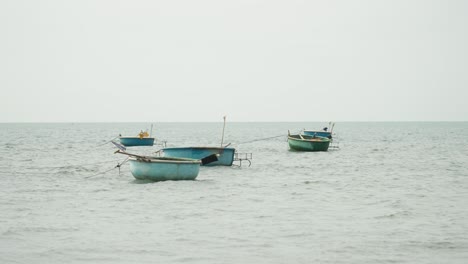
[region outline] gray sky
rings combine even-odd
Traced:
[[[107,122],[222,121],[223,114],[233,121],[468,121],[468,0],[394,0],[330,1],[300,0],[271,1],[242,0],[230,1],[215,0],[127,1],[0,0],[0,122]]]

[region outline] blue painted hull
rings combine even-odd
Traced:
[[[332,136],[331,132],[325,131],[314,131],[306,130],[302,132],[304,133],[302,134],[307,135],[314,136],[314,134],[317,136],[321,137],[325,137],[331,139],[332,137]]]
[[[198,160],[183,159],[165,158],[156,158],[149,160],[144,161],[144,160],[131,158],[129,161],[130,163],[130,169],[132,174],[136,179],[143,180],[163,181],[172,180],[194,180],[198,176],[200,165],[200,161]]]
[[[175,157],[195,159],[202,159],[215,153],[218,157],[218,161],[213,162],[205,165],[206,166],[231,166],[233,162],[234,158],[235,148],[207,147],[183,147],[179,148],[166,148],[162,149],[162,155],[165,157]]]
[[[153,146],[155,138],[149,138],[131,137],[120,137],[120,143],[125,146]]]

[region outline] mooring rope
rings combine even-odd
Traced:
[[[119,174],[120,172],[120,167],[125,163],[128,161],[129,157],[127,157],[123,162],[119,163],[114,167],[110,169],[103,172],[98,173],[90,176],[85,177],[85,179],[86,179],[98,176],[103,175],[113,170],[118,168],[119,170]]]
[[[270,137],[257,139],[249,141],[248,141],[237,143],[237,145],[250,143],[259,141],[271,139],[280,137],[284,137],[285,136],[283,133],[282,135]]]
[[[96,165],[101,164],[114,162],[118,162],[120,160],[113,160],[111,161],[107,161],[92,163],[84,164],[76,165],[72,165],[73,167],[84,166]]]
[[[237,145],[249,143],[260,141],[271,139],[282,137],[288,136],[284,134],[281,135],[275,136],[263,138],[257,139],[252,140],[243,142],[237,143]],[[297,134],[301,133],[302,131],[301,129]]]
[[[106,171],[98,173],[98,174],[93,175],[85,177],[85,179],[91,178],[97,176],[105,174],[108,172],[113,170],[117,168],[118,167],[114,167]]]
[[[109,143],[113,141],[115,139],[119,137],[121,135],[117,136],[108,141],[107,141],[104,143],[100,144],[94,147],[99,147]]]
[[[89,178],[102,174],[104,174],[114,169],[119,168],[126,162],[128,161],[128,158],[127,158],[121,162],[118,160],[107,161],[101,162],[84,164],[76,165],[53,166],[53,167],[49,166],[43,167],[39,167],[27,168],[30,169],[64,169],[68,167],[72,167],[76,168],[85,166],[101,164],[108,163],[113,163],[117,162],[117,165],[110,169],[104,172],[101,172],[97,174],[85,177],[85,178]],[[18,172],[18,171],[13,174],[30,175],[49,175],[52,173],[34,172]]]
[[[69,165],[53,166],[35,167],[33,168],[38,169],[57,169],[71,167],[81,167],[95,165],[103,164],[108,163],[115,162],[119,162],[119,160],[107,160],[109,161],[105,161],[93,163],[81,164],[73,165]]]

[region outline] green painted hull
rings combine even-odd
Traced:
[[[289,135],[288,138],[288,142],[290,149],[298,151],[327,151],[329,147],[330,143],[330,139],[323,137],[303,135]]]

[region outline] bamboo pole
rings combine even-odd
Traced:
[[[225,128],[226,120],[226,116],[223,117],[224,121],[222,133],[221,148],[223,147],[224,136]]]

